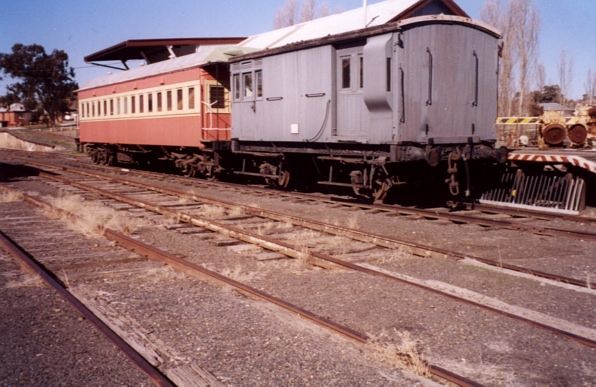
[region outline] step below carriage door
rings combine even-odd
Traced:
[[[336,50],[336,79],[337,91],[336,122],[336,134],[340,140],[356,140],[362,136],[362,124],[365,107],[363,100],[363,49],[361,45],[357,47],[341,48]]]

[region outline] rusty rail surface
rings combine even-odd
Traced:
[[[58,294],[75,308],[83,317],[89,321],[114,344],[139,368],[148,375],[152,382],[159,386],[174,386],[175,384],[171,381],[162,373],[119,336],[107,325],[73,295],[67,290],[66,286],[40,263],[11,239],[4,232],[0,231],[0,246],[14,257],[19,260],[25,263],[29,269],[39,276],[47,285],[55,290]]]
[[[280,221],[284,221],[307,228],[349,238],[387,248],[407,247],[412,250],[412,254],[425,257],[429,256],[457,260],[471,259],[490,266],[509,270],[584,288],[596,288],[596,282],[569,277],[506,263],[499,260],[480,257],[473,255],[412,242],[392,237],[388,237],[313,220],[308,220],[287,214],[283,214],[270,210],[262,209],[246,205],[237,204],[221,200],[216,200],[206,196],[190,193],[172,188],[158,187],[124,178],[108,175],[103,173],[83,171],[77,168],[69,167],[75,173],[121,183],[174,196],[178,196],[188,199],[230,208],[239,208],[250,214]]]
[[[320,316],[254,288],[176,256],[163,251],[156,247],[143,243],[115,230],[104,229],[103,234],[106,238],[117,243],[123,247],[138,254],[158,262],[165,263],[178,270],[196,277],[202,280],[214,281],[225,286],[229,286],[254,299],[269,302],[331,331],[360,344],[369,344],[369,336]],[[428,364],[428,371],[435,380],[443,381],[463,387],[474,387],[481,386],[481,384],[436,365]],[[75,215],[54,207],[45,201],[23,194],[24,200],[39,207],[48,208],[67,216],[72,219]],[[64,291],[90,313],[86,307],[66,290]],[[164,386],[174,386],[167,378],[168,384],[155,383]],[[95,317],[101,323],[111,332],[115,335],[108,326]],[[2,241],[2,234],[0,230],[0,246]],[[48,276],[53,278],[52,274],[48,272]],[[127,346],[126,342],[122,342]]]
[[[454,294],[403,278],[398,277],[378,270],[372,269],[321,253],[299,251],[292,245],[266,237],[254,234],[241,229],[211,221],[195,218],[189,215],[167,209],[140,199],[133,199],[85,184],[74,182],[67,178],[48,174],[48,178],[54,180],[125,203],[167,216],[174,219],[208,229],[241,240],[258,245],[270,250],[279,252],[294,258],[310,259],[323,268],[332,264],[371,275],[406,284],[471,305],[495,312],[502,315],[524,322],[572,339],[591,348],[596,348],[596,341],[588,337],[561,329],[549,324],[519,314],[515,314],[481,302],[464,298]]]

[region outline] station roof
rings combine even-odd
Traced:
[[[469,17],[453,0],[387,0],[366,6],[366,15],[363,7],[358,8],[271,31],[251,36],[238,45],[261,50],[275,48],[290,44],[324,37],[361,29],[367,27],[374,27],[412,17],[443,14],[456,16]]]
[[[95,78],[89,81],[80,88],[79,91],[89,89],[96,87],[103,86],[140,79],[161,74],[173,72],[196,67],[204,66],[215,63],[226,62],[232,57],[242,53],[233,45],[211,45],[207,46],[203,45],[198,48],[194,53],[147,65],[132,68],[126,71],[119,71]]]
[[[149,64],[170,58],[171,53],[170,49],[178,56],[185,55],[196,52],[198,47],[208,45],[220,45],[235,44],[245,39],[244,37],[202,37],[200,38],[177,38],[155,39],[137,39],[127,40],[89,55],[85,56],[84,61],[89,62],[119,61],[124,64],[130,60],[146,60]]]

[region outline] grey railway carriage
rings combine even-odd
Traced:
[[[452,195],[469,193],[470,172],[478,171],[482,162],[490,163],[501,156],[494,148],[495,136],[494,124],[497,106],[497,92],[499,33],[488,25],[458,16],[437,15],[410,18],[398,22],[256,52],[233,58],[231,62],[232,106],[232,142],[219,144],[220,148],[230,147],[231,157],[221,148],[221,162],[237,174],[262,175],[272,184],[286,186],[296,181],[351,187],[357,194],[382,199],[392,186],[432,177],[447,182]]]

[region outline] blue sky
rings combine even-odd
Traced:
[[[65,50],[69,54],[71,66],[75,68],[77,81],[82,85],[87,80],[106,72],[107,69],[89,67],[83,60],[83,56],[128,39],[169,37],[246,36],[272,29],[274,15],[286,0],[74,0],[0,0],[0,52],[8,53],[14,43],[30,44],[35,43],[43,45],[48,52],[56,48]],[[558,83],[557,67],[560,51],[564,48],[573,57],[574,65],[573,83],[570,89],[570,97],[577,98],[583,93],[588,69],[596,70],[596,0],[534,0],[541,16],[540,53],[539,61],[545,65],[547,74],[547,83]],[[472,18],[478,18],[485,0],[455,0]],[[327,0],[330,10],[348,10],[362,5],[362,0]],[[5,80],[0,82],[0,94],[4,93]]]

